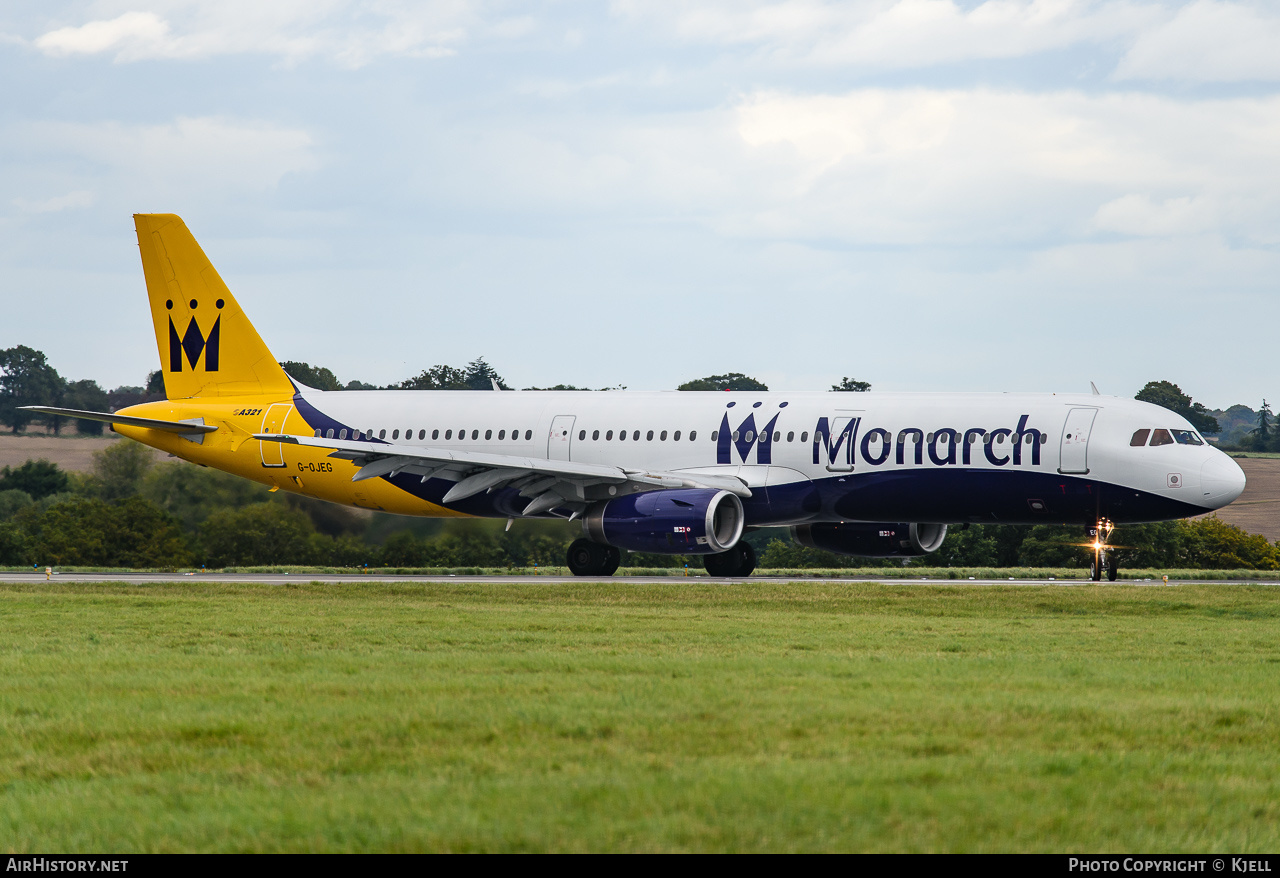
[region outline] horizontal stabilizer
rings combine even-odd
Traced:
[[[192,423],[118,415],[118,414],[78,410],[66,408],[38,406],[22,406],[26,410],[84,420],[98,421],[111,424],[120,424],[179,434],[201,434],[215,431],[218,427],[197,423]]]

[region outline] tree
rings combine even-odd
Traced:
[[[145,389],[145,396],[148,401],[155,399],[156,400],[165,399],[167,395],[164,383],[162,371],[157,370],[148,374],[148,378]]]
[[[437,365],[425,370],[415,377],[402,382],[399,387],[403,389],[422,390],[491,390],[495,381],[501,389],[510,389],[492,367],[482,357],[474,360],[464,368],[460,368],[446,365]]]
[[[106,500],[116,500],[137,494],[148,471],[155,462],[152,449],[130,440],[120,439],[102,450],[94,453],[93,471],[86,481],[87,493]]]
[[[51,506],[42,512],[38,506],[29,507],[15,518],[25,532],[26,560],[37,563],[138,568],[189,566],[192,558],[180,526],[171,516],[145,500],[133,496],[115,504],[89,497],[73,497]]]
[[[63,396],[63,403],[66,407],[86,411],[104,412],[109,406],[108,395],[96,382],[89,378],[69,383]],[[105,425],[99,421],[75,419],[76,429],[79,433],[87,435],[101,435]]]
[[[1265,450],[1270,443],[1272,413],[1264,397],[1257,419],[1257,427],[1254,433],[1257,440],[1256,445],[1259,450]]]
[[[313,525],[304,513],[277,503],[263,502],[235,510],[221,510],[209,516],[201,528],[201,541],[209,567],[295,565],[312,563],[316,555]]]
[[[1135,395],[1136,399],[1164,407],[1184,417],[1201,433],[1218,433],[1220,429],[1218,422],[1204,405],[1195,402],[1176,385],[1167,381],[1153,381],[1148,383]]]
[[[831,387],[831,391],[860,392],[865,392],[871,390],[871,383],[851,379],[845,376],[840,383]]]
[[[327,391],[335,391],[344,389],[332,371],[327,368],[319,366],[314,367],[304,362],[284,361],[279,364],[287,374],[307,387]]]
[[[24,492],[35,501],[54,494],[66,492],[69,488],[69,480],[67,474],[58,469],[57,465],[45,459],[29,460],[17,468],[12,470],[7,466],[0,470],[0,491],[14,490]]]
[[[0,351],[0,422],[10,426],[14,433],[21,432],[37,415],[19,409],[23,406],[40,405],[57,405],[61,399],[65,382],[48,363],[44,353],[22,345]],[[59,420],[53,417],[52,424],[56,429]]]
[[[768,387],[757,380],[741,373],[729,373],[721,375],[715,375],[693,380],[680,385],[677,391],[767,391]]]

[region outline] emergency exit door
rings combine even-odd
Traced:
[[[554,416],[549,432],[547,457],[551,460],[562,460],[567,461],[571,459],[570,454],[573,435],[573,427],[577,416]]]
[[[264,416],[261,429],[262,433],[276,434],[283,433],[286,420],[293,408],[292,404],[271,404]],[[260,453],[263,467],[285,467],[283,456],[284,447],[282,443],[276,442],[260,441]]]

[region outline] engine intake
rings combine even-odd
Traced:
[[[621,497],[595,506],[584,516],[584,531],[593,541],[631,550],[665,554],[711,554],[725,551],[733,547],[742,535],[745,519],[741,501],[731,492],[702,489],[675,489],[648,492]]]
[[[793,540],[804,546],[846,555],[877,558],[922,556],[938,550],[942,545],[947,532],[947,525],[928,523],[821,523],[790,528]]]

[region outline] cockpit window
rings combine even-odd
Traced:
[[[1152,447],[1173,444],[1174,440],[1167,429],[1155,429],[1150,444]]]
[[[1145,428],[1135,431],[1131,439],[1130,445],[1133,447],[1138,447],[1146,445],[1147,440],[1150,433],[1150,429]]]
[[[1172,432],[1175,439],[1178,444],[1194,445],[1198,446],[1204,444],[1202,439],[1195,431],[1189,430],[1173,430]]]

